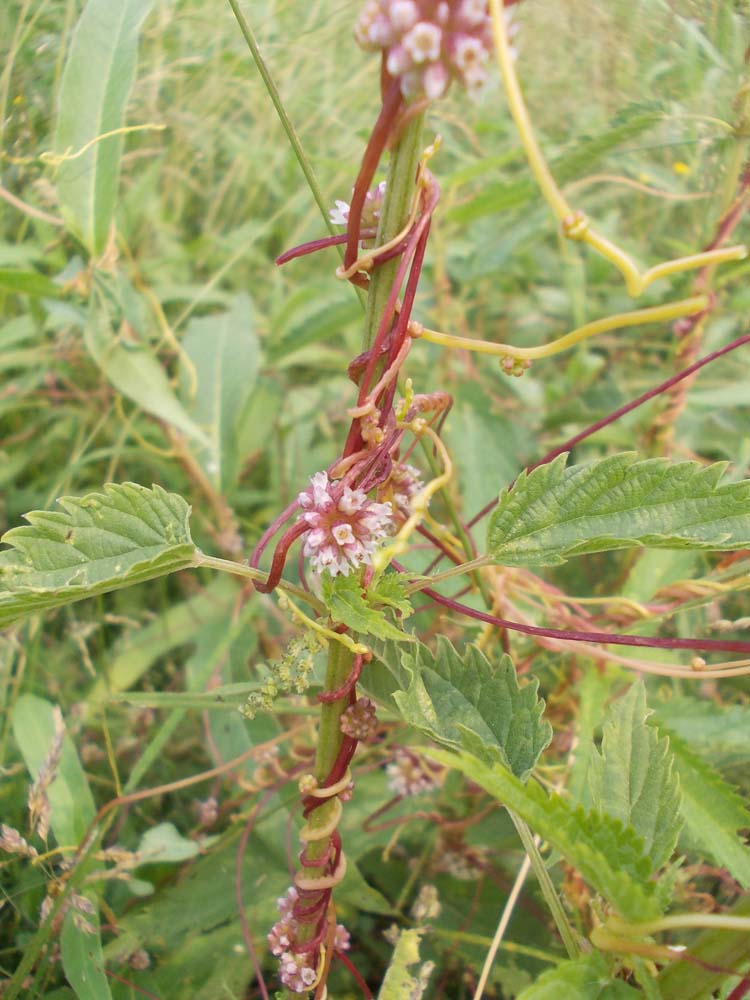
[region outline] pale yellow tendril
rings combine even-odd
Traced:
[[[701,312],[709,306],[708,296],[700,295],[672,303],[615,314],[586,324],[547,344],[525,348],[512,345],[461,337],[422,327],[419,337],[438,345],[506,358],[533,360],[548,357],[559,353],[593,336],[619,329],[672,320]]]
[[[542,193],[562,227],[565,236],[588,244],[613,264],[623,276],[629,294],[634,297],[639,296],[653,281],[676,273],[746,258],[748,249],[742,245],[700,253],[665,262],[642,272],[628,254],[590,226],[584,214],[573,209],[556,183],[538,143],[523,97],[515,69],[503,17],[503,0],[489,0],[495,49],[510,111],[516,125],[529,166]]]
[[[296,619],[320,636],[326,645],[328,641],[334,641],[339,643],[356,655],[367,655],[370,651],[367,646],[352,640],[350,636],[344,633],[338,633],[322,625],[304,613],[286,594],[280,593],[278,599],[278,605],[281,610],[289,610]]]
[[[74,152],[69,149],[61,154],[50,152],[42,153],[39,158],[42,162],[59,167],[62,163],[74,160],[84,155],[87,151],[100,142],[116,136],[141,131],[163,131],[168,127],[164,124],[146,123],[141,125],[127,126],[122,127],[102,133],[91,140]]]
[[[403,425],[419,438],[425,435],[429,437],[439,456],[443,467],[443,472],[425,485],[411,500],[412,512],[391,542],[376,552],[373,557],[372,564],[376,573],[381,573],[392,560],[407,550],[409,539],[425,516],[429,501],[433,495],[448,484],[453,474],[453,466],[448,452],[437,433],[431,428],[423,418],[418,417]]]

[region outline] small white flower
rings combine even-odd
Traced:
[[[334,940],[334,946],[335,950],[341,952],[350,950],[351,946],[351,939],[348,930],[341,924],[336,925]]]
[[[483,25],[487,19],[487,4],[486,0],[462,0],[459,11],[459,17],[464,20],[467,24],[475,27]]]
[[[442,96],[448,88],[450,81],[450,75],[442,63],[436,62],[425,69],[422,77],[422,81],[426,97],[431,100],[436,100]]]
[[[404,45],[397,45],[388,52],[386,63],[386,67],[390,75],[396,77],[400,76],[412,67],[412,56]]]
[[[329,218],[332,224],[337,225],[347,226],[348,222],[350,207],[348,203],[341,200],[335,200],[335,208],[329,210]]]
[[[308,964],[308,958],[303,954],[297,954],[287,951],[280,956],[280,978],[283,984],[294,992],[303,993],[316,981],[316,970]]]
[[[398,31],[407,31],[416,23],[419,17],[419,10],[416,3],[411,0],[397,0],[391,5],[390,14],[390,19],[394,27]]]
[[[458,69],[465,75],[469,73],[478,66],[481,66],[486,61],[487,55],[486,50],[479,40],[470,36],[461,36],[455,45],[454,52],[454,61]]]
[[[410,55],[415,63],[430,62],[439,59],[442,37],[442,31],[438,26],[429,22],[423,21],[416,24],[403,39],[403,45]]]

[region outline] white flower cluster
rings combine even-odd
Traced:
[[[351,570],[371,563],[372,554],[378,546],[394,529],[391,503],[379,503],[369,500],[363,491],[346,487],[340,488],[330,483],[326,472],[318,472],[311,479],[311,486],[297,497],[303,512],[300,517],[310,528],[304,534],[303,555],[309,558],[315,572],[322,573],[325,569],[333,576],[340,574],[347,576]]]
[[[382,50],[386,55],[386,67],[391,76],[400,78],[402,92],[406,98],[426,97],[434,101],[446,92],[452,80],[456,80],[472,93],[481,89],[487,78],[487,66],[492,49],[491,21],[486,0],[368,0],[355,26],[355,38],[363,48],[373,51]],[[509,19],[506,13],[506,30],[512,34]]]

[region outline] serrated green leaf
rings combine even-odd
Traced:
[[[193,318],[182,341],[183,350],[192,363],[197,380],[196,394],[190,400],[191,374],[183,363],[182,377],[183,397],[189,399],[187,409],[191,418],[205,430],[210,441],[210,447],[201,450],[200,457],[206,471],[224,494],[233,485],[238,471],[238,457],[236,449],[238,424],[256,384],[260,354],[258,339],[253,328],[253,314],[249,297],[238,294],[231,310],[220,314]]]
[[[645,686],[641,680],[632,685],[627,694],[611,706],[603,730],[601,749],[594,752],[590,762],[588,781],[593,807],[620,820],[625,825],[629,824],[642,836],[654,870],[663,866],[672,854],[682,825],[680,815],[681,795],[668,738],[660,738],[658,730],[646,723],[648,715]]]
[[[689,742],[692,748],[717,754],[721,756],[744,761],[750,729],[750,705],[733,704],[721,705],[713,701],[704,701],[686,697],[676,697],[659,703],[656,710],[658,725]]]
[[[522,991],[516,1000],[560,1000],[566,998],[582,1000],[626,1000],[640,996],[639,992],[621,980],[614,980],[612,962],[607,960],[601,952],[594,952],[574,960],[563,962],[540,976],[535,983]]]
[[[619,821],[598,812],[586,812],[580,807],[573,807],[558,795],[548,795],[532,781],[525,785],[509,771],[498,764],[489,766],[470,753],[429,750],[428,755],[448,767],[456,768],[522,818],[537,833],[562,855],[625,919],[638,920],[647,919],[646,914],[657,916],[660,911],[654,883],[649,880],[651,864],[641,839],[631,827],[623,827]]]
[[[406,929],[400,933],[388,968],[378,996],[378,1000],[405,1000],[420,987],[418,970],[409,971],[420,962],[419,948],[422,931],[417,929]]]
[[[57,177],[57,190],[62,213],[70,229],[93,255],[101,253],[107,241],[115,207],[123,142],[122,134],[99,138],[122,127],[128,97],[135,77],[138,37],[142,23],[153,5],[153,0],[89,0],[75,29],[62,78],[58,102],[59,110],[55,138],[55,152],[59,155],[79,153],[88,143],[93,143],[86,151],[61,163]]]
[[[38,611],[55,607],[168,574],[191,565],[197,553],[189,532],[189,506],[182,498],[155,486],[150,489],[131,483],[104,486],[104,493],[94,493],[80,498],[64,497],[57,500],[63,511],[35,511],[26,515],[27,525],[11,529],[0,540],[12,548],[0,553],[0,628]]]
[[[750,847],[743,842],[737,831],[750,827],[750,809],[745,801],[722,776],[700,758],[682,739],[670,732],[670,738],[682,791],[682,810],[689,839],[712,858],[718,865],[727,869],[746,889],[750,888]]]
[[[672,463],[664,459],[637,460],[633,453],[621,453],[586,465],[566,468],[567,455],[520,476],[512,488],[503,492],[491,516],[488,531],[488,553],[492,559],[505,565],[560,565],[573,555],[640,546],[723,550],[750,546],[750,481],[718,485],[725,466],[719,463],[705,468],[694,462]]]
[[[322,578],[322,598],[333,620],[345,624],[356,633],[370,635],[383,640],[392,640],[398,642],[415,641],[414,636],[404,631],[388,621],[384,611],[374,607],[362,591],[360,583],[356,576],[331,576],[325,573]]]
[[[378,579],[377,583],[367,589],[368,600],[376,604],[392,607],[400,613],[404,619],[413,613],[413,608],[409,598],[408,585],[410,579],[407,574],[397,573],[387,573]]]
[[[537,695],[538,683],[535,679],[520,689],[512,659],[504,655],[495,667],[476,646],[469,646],[461,656],[447,639],[440,638],[435,655],[421,643],[416,652],[402,652],[402,663],[410,678],[408,690],[394,692],[394,698],[404,720],[442,745],[451,748],[464,747],[473,734],[472,750],[486,763],[500,762],[524,781],[553,736],[551,726],[541,719],[545,704]]]

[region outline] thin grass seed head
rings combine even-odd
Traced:
[[[367,0],[355,27],[355,39],[367,51],[383,51],[388,74],[400,80],[402,94],[408,99],[438,99],[444,95],[454,80],[474,95],[486,84],[493,46],[490,14],[486,0]],[[511,38],[517,29],[510,11],[505,11],[506,29]]]
[[[39,855],[35,847],[27,842],[23,836],[15,829],[3,823],[0,826],[0,851],[22,857],[32,858]]]
[[[36,832],[39,837],[46,842],[48,834],[51,810],[48,795],[49,788],[56,778],[61,758],[65,731],[63,716],[59,706],[54,706],[52,711],[53,727],[53,737],[47,754],[40,767],[36,778],[29,791],[27,801],[29,812],[29,821],[31,832]]]

